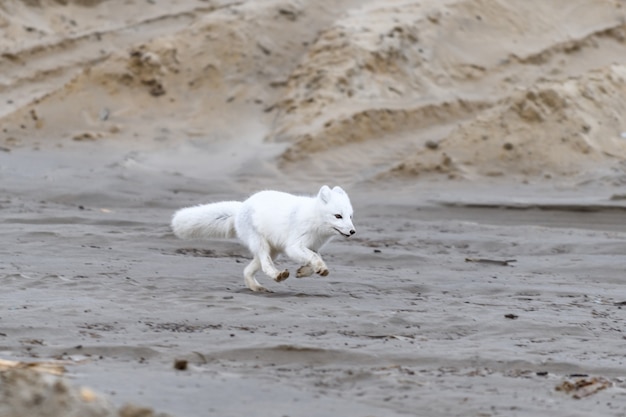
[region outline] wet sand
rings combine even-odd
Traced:
[[[1,156],[21,161],[5,187],[3,230],[6,242],[1,269],[4,283],[2,325],[3,357],[22,360],[61,359],[77,362],[67,367],[69,381],[95,389],[115,404],[139,403],[176,416],[216,415],[235,416],[253,411],[259,415],[404,415],[417,412],[430,415],[533,415],[549,411],[558,415],[619,415],[625,403],[623,356],[623,303],[626,299],[622,280],[626,230],[622,220],[626,207],[598,189],[577,196],[577,192],[534,190],[504,186],[496,199],[492,191],[466,185],[430,184],[401,194],[385,190],[352,189],[359,233],[350,239],[335,239],[323,252],[332,273],[326,278],[289,279],[280,285],[262,277],[261,282],[276,291],[272,294],[254,294],[243,286],[242,271],[250,255],[236,241],[178,241],[167,228],[174,209],[195,200],[209,201],[240,195],[212,192],[209,184],[136,169],[94,165],[87,161],[72,169],[50,167],[54,180],[39,177],[40,184],[24,186],[23,178],[38,174],[26,166],[43,153],[19,151]],[[608,378],[616,385],[581,402],[554,388],[575,373]],[[516,260],[507,266],[465,259]],[[187,370],[174,370],[175,360],[188,360]],[[282,261],[292,272],[296,265]]]

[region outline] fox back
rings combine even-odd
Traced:
[[[325,185],[315,197],[298,196],[278,191],[263,191],[255,194],[244,202],[235,220],[235,227],[239,238],[245,242],[253,243],[256,235],[260,235],[279,251],[287,245],[297,242],[302,245],[313,250],[317,250],[332,237],[339,234],[347,237],[355,233],[352,221],[353,210],[348,196],[340,187],[330,188]]]

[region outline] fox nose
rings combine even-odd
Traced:
[[[351,229],[349,233],[351,234],[349,235],[352,235],[356,233],[357,232],[353,229]]]

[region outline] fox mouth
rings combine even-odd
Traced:
[[[338,228],[334,227],[332,228],[337,231],[340,234],[347,238],[350,237],[350,234],[346,234],[340,231]]]

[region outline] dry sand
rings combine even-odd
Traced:
[[[507,0],[260,0],[256,1],[132,0],[7,0],[0,2],[0,206],[2,211],[0,357],[19,361],[60,360],[67,370],[63,384],[91,387],[108,405],[92,415],[113,415],[127,402],[174,416],[537,416],[624,416],[626,408],[626,292],[624,260],[626,232],[626,3],[622,0]],[[256,294],[245,289],[241,272],[250,255],[236,241],[178,241],[167,228],[171,214],[182,206],[226,199],[240,199],[263,187],[312,194],[324,183],[342,185],[352,196],[358,235],[334,241],[322,252],[332,272],[327,278],[291,279],[279,284],[259,278],[274,294]],[[58,402],[71,405],[77,395],[4,372],[0,381],[2,399],[24,391],[24,401],[8,402],[1,416],[71,415],[69,411],[42,407],[42,396],[66,395]],[[152,411],[126,408],[118,412],[123,417],[151,415]],[[78,398],[73,412],[86,415]]]

